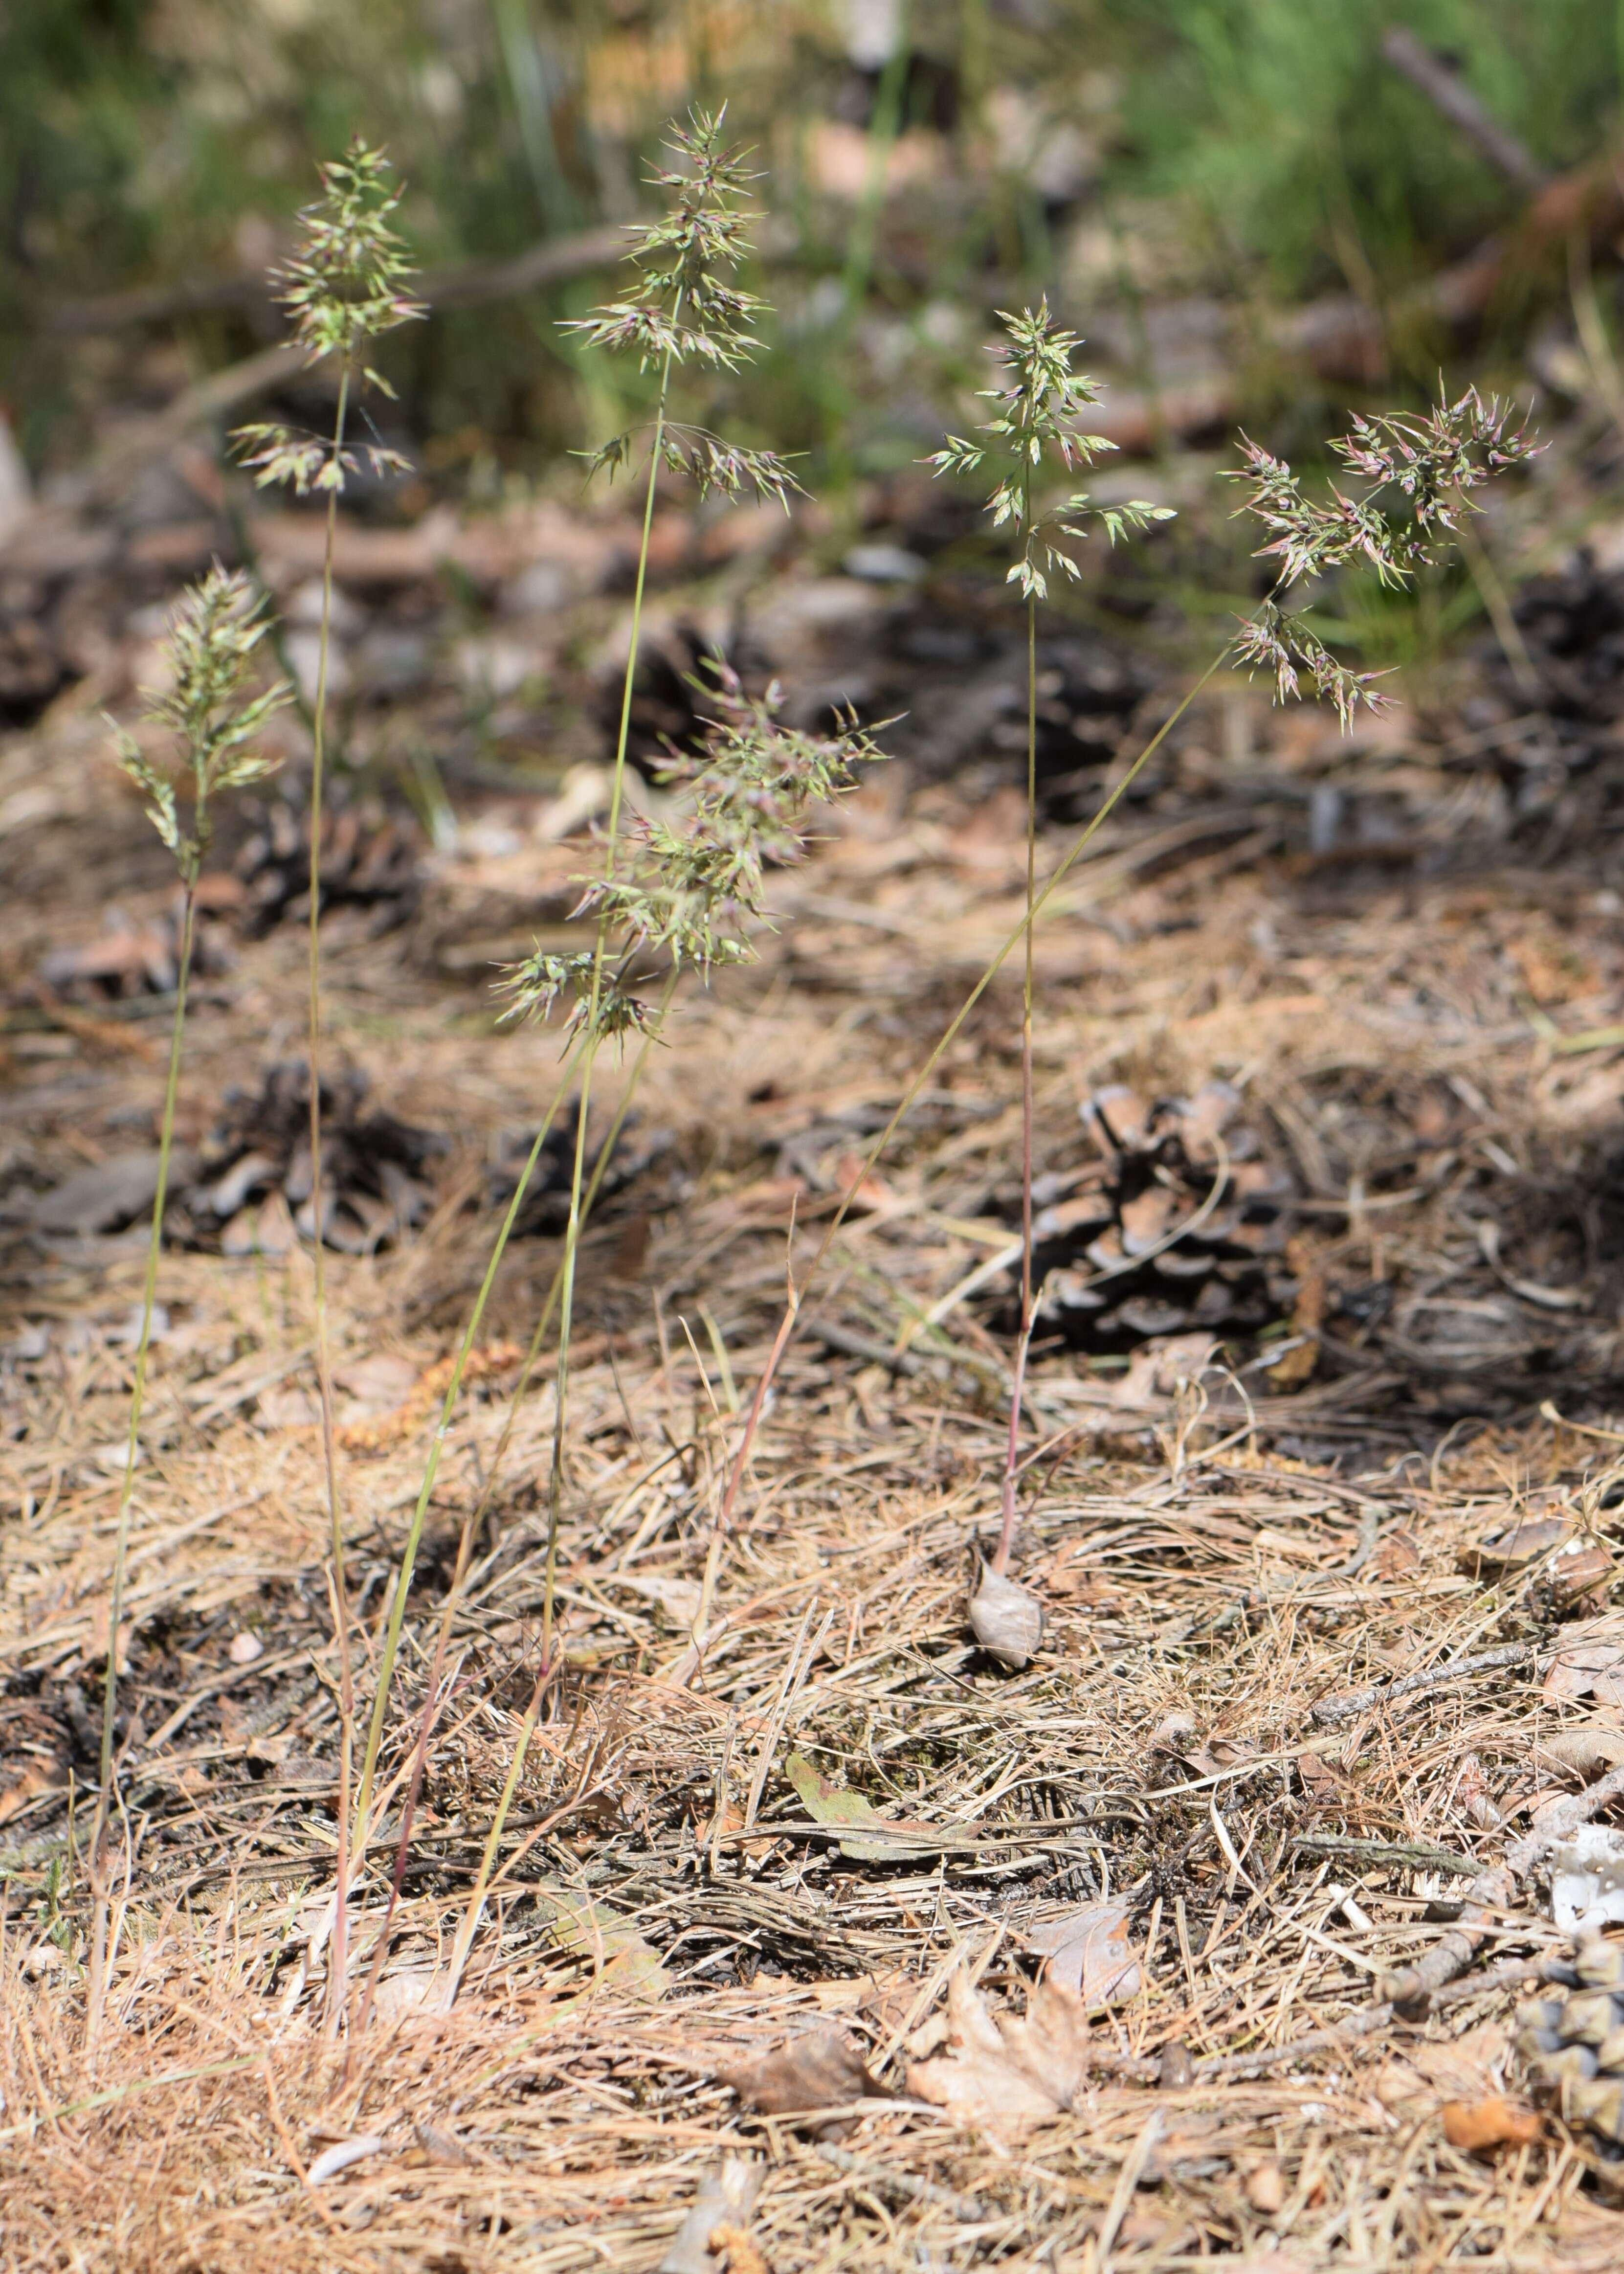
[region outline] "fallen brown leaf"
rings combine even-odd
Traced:
[[[1087,2074],[1091,2034],[1081,1997],[1044,1975],[1031,1992],[1025,2017],[994,2016],[962,1969],[949,1979],[947,2015],[948,2054],[912,2064],[906,2074],[909,2092],[944,2108],[955,2120],[1005,2134],[1025,2130],[1070,2108]]]
[[[1043,1977],[1079,1998],[1086,2014],[1097,2012],[1110,2003],[1124,2001],[1137,1994],[1141,1980],[1140,1964],[1129,1944],[1127,1931],[1129,1905],[1116,1901],[1082,1907],[1032,1928],[1026,1938],[1032,1947],[1048,1956]]]
[[[1285,2179],[1279,2164],[1272,2159],[1266,2159],[1252,2165],[1245,2174],[1243,2184],[1248,2202],[1261,2215],[1271,2218],[1282,2209],[1286,2195]]]
[[[1400,1528],[1388,1534],[1380,1546],[1372,1561],[1372,1568],[1377,1577],[1390,1580],[1406,1576],[1418,1569],[1422,1561],[1419,1542],[1408,1529]]]
[[[823,2028],[808,2030],[753,2062],[718,2072],[718,2077],[752,2107],[767,2114],[790,2114],[838,2110],[864,2098],[888,2099],[894,2097],[870,2074],[855,2044],[842,2029]]]
[[[1560,1611],[1578,1608],[1599,1611],[1605,1603],[1614,1570],[1613,1560],[1601,1541],[1577,1537],[1553,1557],[1548,1575],[1553,1601]]]
[[[1624,1706],[1624,1624],[1614,1615],[1586,1621],[1569,1630],[1560,1645],[1545,1677],[1544,1694],[1548,1700],[1574,1699],[1594,1697],[1600,1705]]]
[[[1491,1533],[1462,1551],[1458,1559],[1460,1568],[1470,1577],[1492,1577],[1521,1570],[1564,1545],[1573,1536],[1574,1525],[1568,1517],[1551,1517],[1539,1518],[1522,1518]]]
[[[1624,1731],[1613,1727],[1598,1726],[1563,1731],[1535,1749],[1536,1766],[1555,1765],[1588,1782],[1624,1761]]]
[[[997,1663],[1014,1672],[1026,1668],[1041,1641],[1045,1623],[1042,1605],[1029,1590],[984,1565],[978,1588],[969,1605],[969,1620],[977,1642]]]

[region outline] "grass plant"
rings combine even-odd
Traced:
[[[406,470],[406,460],[374,440],[359,454],[349,443],[350,410],[369,387],[391,394],[387,382],[363,359],[371,341],[421,312],[406,294],[411,265],[391,222],[401,192],[390,186],[388,161],[357,139],[343,157],[321,168],[323,195],[303,214],[300,245],[280,275],[280,296],[310,365],[335,364],[339,381],[333,427],[329,434],[297,433],[282,425],[253,425],[238,431],[237,441],[258,484],[325,499],[326,516],[309,805],[307,1038],[314,1333],[331,1553],[331,1585],[340,1652],[341,1710],[340,1839],[331,1981],[342,1985],[347,1944],[347,1828],[356,1715],[327,1315],[325,1248],[327,1213],[321,1126],[320,892],[322,827],[336,526],[339,502],[364,456],[374,476]],[[337,2005],[329,2004],[329,2025],[336,2027]]]
[[[1372,674],[1355,673],[1332,653],[1293,598],[1293,588],[1351,567],[1367,568],[1390,591],[1410,586],[1420,569],[1438,566],[1474,508],[1470,493],[1496,475],[1526,463],[1539,446],[1501,404],[1469,389],[1455,400],[1442,399],[1427,417],[1358,418],[1334,449],[1348,470],[1369,484],[1363,495],[1316,498],[1289,464],[1241,437],[1244,463],[1229,475],[1250,488],[1241,508],[1259,521],[1266,538],[1257,556],[1278,564],[1269,590],[1124,771],[1040,889],[1036,889],[1029,830],[1026,908],[966,996],[853,1171],[798,1288],[792,1284],[781,1321],[756,1383],[732,1461],[716,1532],[720,1540],[733,1518],[766,1401],[811,1280],[823,1265],[864,1181],[873,1173],[910,1108],[1009,956],[1023,943],[1027,955],[1023,1019],[1030,1020],[1032,936],[1041,912],[1167,736],[1227,663],[1268,671],[1278,703],[1303,697],[1304,678],[1314,696],[1331,701],[1345,730],[1358,708],[1380,709],[1387,699]],[[1027,522],[1024,551],[1010,572],[1031,605],[1042,595],[1034,581],[1066,557]],[[976,444],[951,437],[935,460],[940,471],[979,471]],[[1031,1202],[1023,1193],[1022,1346],[1030,1318]],[[1037,1623],[1026,1607],[1014,1606],[1017,1640],[1032,1638]],[[1007,1457],[1000,1549],[1006,1544],[1012,1462]],[[678,1675],[688,1679],[700,1661],[703,1636],[698,1635]],[[994,494],[992,509],[1013,519],[1005,481]],[[1033,763],[1029,710],[1028,807]],[[1019,1421],[1012,1412],[1011,1447]]]
[[[1021,1408],[1035,1300],[1032,1275],[1034,951],[1037,828],[1037,611],[1053,574],[1078,581],[1081,565],[1068,546],[1101,531],[1111,544],[1173,517],[1171,509],[1144,500],[1102,507],[1079,491],[1051,505],[1040,493],[1051,462],[1068,475],[1116,447],[1078,424],[1099,394],[1094,381],[1072,368],[1079,336],[1056,323],[1045,298],[1037,308],[1002,317],[1006,337],[993,350],[1000,364],[1000,382],[982,395],[996,405],[995,416],[976,428],[983,441],[951,435],[929,461],[938,473],[973,477],[991,464],[998,478],[987,505],[995,529],[1010,528],[1017,550],[1006,580],[1019,589],[1025,605],[1026,683],[1025,955],[1022,1002],[1021,1276],[1019,1326],[1014,1367],[999,1536],[989,1569],[996,1579],[1006,1576],[1016,1526]]]
[[[92,2026],[105,1962],[104,1846],[114,1795],[117,1673],[132,1503],[177,1103],[199,875],[214,833],[214,800],[263,777],[274,763],[254,746],[266,725],[291,693],[281,681],[253,694],[249,691],[268,624],[265,606],[244,576],[215,568],[184,594],[171,620],[166,644],[170,684],[147,704],[146,718],[184,751],[183,783],[190,800],[183,809],[173,774],[153,760],[127,730],[115,729],[119,764],[147,799],[147,814],[176,862],[181,890],[180,937],[155,1183],[124,1460],[120,1478],[102,1717],[98,1798],[91,1841],[93,1871],[98,1876]]]
[[[659,474],[681,475],[704,494],[787,501],[800,486],[777,453],[745,448],[673,412],[673,380],[685,366],[731,373],[756,354],[751,324],[765,305],[733,281],[748,249],[744,199],[753,177],[724,140],[721,114],[696,111],[668,132],[672,162],[652,178],[671,194],[669,212],[632,234],[635,292],[568,325],[590,347],[629,353],[658,376],[652,418],[589,453],[589,474],[643,471],[643,508],[601,873],[590,880],[577,915],[597,915],[593,945],[568,956],[540,952],[505,973],[506,1016],[545,1016],[561,998],[568,1003],[568,1060],[558,1096],[579,1082],[568,1217],[556,1293],[560,1321],[548,1512],[548,1572],[540,1665],[553,1672],[553,1601],[568,1403],[568,1356],[583,1216],[592,1068],[602,1043],[658,1033],[665,1011],[651,1012],[629,980],[635,952],[665,956],[672,974],[746,956],[741,928],[761,917],[762,861],[789,855],[805,806],[868,749],[863,737],[790,737],[773,725],[772,704],[749,705],[731,680],[718,680],[724,719],[713,727],[706,765],[671,757],[673,777],[691,772],[691,816],[686,824],[638,826],[637,852],[624,867],[621,854],[630,726]],[[486,1299],[557,1110],[555,1100],[522,1170],[455,1362],[394,1585],[355,1810],[358,1838],[366,1827],[410,1585],[446,1433]],[[770,752],[786,760],[788,788],[777,789]],[[631,948],[612,960],[610,940],[620,930]],[[527,1383],[540,1344],[538,1329],[520,1385]]]

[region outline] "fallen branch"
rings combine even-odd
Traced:
[[[463,263],[425,272],[413,286],[414,299],[437,308],[463,307],[519,296],[613,265],[626,251],[626,234],[618,226],[605,226],[566,237],[545,239],[514,257]],[[269,271],[258,271],[232,277],[122,291],[58,305],[44,312],[42,329],[56,336],[86,336],[147,324],[162,324],[187,315],[269,306],[274,287]]]
[[[1419,1842],[1393,1842],[1342,1834],[1308,1833],[1293,1835],[1292,1849],[1308,1853],[1347,1857],[1371,1866],[1444,1871],[1465,1878],[1476,1878],[1495,1868],[1477,1859]]]
[[[1536,1653],[1532,1643],[1505,1645],[1409,1675],[1378,1683],[1319,1701],[1310,1708],[1310,1718],[1323,1726],[1353,1719],[1371,1710],[1444,1683],[1487,1671],[1519,1665],[1531,1660]]]
[[[1549,176],[1518,138],[1490,115],[1452,64],[1432,52],[1408,28],[1394,25],[1383,35],[1380,50],[1387,62],[1416,87],[1505,180],[1526,191],[1536,193],[1546,184]]]
[[[1624,1797],[1624,1765],[1620,1765],[1584,1791],[1561,1798],[1545,1808],[1527,1834],[1511,1845],[1507,1853],[1507,1866],[1518,1877],[1529,1876],[1555,1845],[1566,1840],[1607,1807]]]
[[[890,2199],[939,2208],[961,2225],[980,2225],[987,2220],[989,2211],[978,2199],[956,2194],[930,2181],[860,2158],[849,2151],[820,2142],[813,2145],[814,2153],[876,2195]]]
[[[1477,1882],[1481,1898],[1463,1905],[1459,1924],[1413,1965],[1385,1975],[1380,1985],[1387,2002],[1396,2009],[1425,2009],[1438,1991],[1462,1973],[1513,1899],[1514,1875],[1503,1868],[1482,1874]]]

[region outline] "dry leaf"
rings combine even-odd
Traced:
[[[842,1153],[832,1164],[832,1186],[843,1195],[850,1189],[852,1195],[847,1212],[853,1216],[884,1210],[895,1205],[896,1195],[883,1179],[870,1171],[866,1171],[862,1157],[853,1153]]]
[[[43,1793],[56,1788],[56,1777],[36,1766],[28,1765],[0,1790],[0,1824],[19,1813],[28,1802]]]
[[[775,2051],[741,2067],[719,2072],[719,2078],[751,2106],[767,2114],[789,2114],[838,2110],[866,2098],[891,2099],[893,2096],[870,2074],[855,2044],[842,2029],[819,2028],[797,2036]],[[838,2122],[829,2131],[846,2128]]]
[[[342,1415],[346,1423],[372,1419],[394,1411],[411,1395],[423,1369],[419,1364],[402,1354],[380,1352],[370,1353],[335,1370],[334,1381],[354,1402]]]
[[[659,1999],[670,1979],[654,1952],[626,1918],[573,1891],[536,1881],[530,1890],[538,1910],[551,1921],[554,1940],[569,1954],[590,1962],[598,1982],[644,1998]]]
[[[970,1623],[977,1642],[997,1663],[1014,1672],[1025,1668],[1038,1648],[1043,1634],[1044,1615],[1041,1604],[1032,1593],[1004,1576],[983,1565],[980,1583],[969,1606]]]
[[[1419,2118],[1432,2104],[1433,2097],[1421,2074],[1403,2061],[1388,2060],[1376,2074],[1372,2088],[1374,2098],[1384,2109],[1402,2119]]]
[[[1419,1568],[1422,1560],[1420,1546],[1414,1534],[1402,1527],[1391,1532],[1381,1541],[1370,1566],[1377,1577],[1391,1580],[1407,1576]]]
[[[1553,1765],[1590,1781],[1624,1761],[1624,1730],[1606,1726],[1593,1726],[1562,1731],[1535,1750],[1536,1766]]]
[[[1568,1631],[1560,1643],[1546,1673],[1542,1689],[1546,1700],[1577,1699],[1593,1696],[1601,1706],[1624,1706],[1624,1628],[1615,1615],[1584,1622]]]
[[[1614,1570],[1612,1555],[1599,1541],[1579,1537],[1562,1548],[1553,1560],[1548,1575],[1553,1599],[1559,1611],[1582,1608],[1598,1609],[1605,1600]]]
[[[1286,2195],[1285,2178],[1278,2163],[1268,2158],[1252,2165],[1246,2173],[1243,2182],[1244,2192],[1252,2208],[1266,2218],[1272,2218],[1282,2209]]]
[[[1496,2072],[1507,2056],[1508,2042],[1506,2030],[1498,2023],[1489,2021],[1455,2038],[1417,2043],[1410,2048],[1406,2058],[1437,2094],[1463,2101],[1477,2101],[1492,2094],[1497,2082]]]
[[[1026,2016],[995,2018],[962,1968],[949,1979],[947,2022],[950,2053],[909,2066],[906,2081],[910,2093],[944,2107],[955,2120],[1007,2135],[1046,2120],[1070,2107],[1086,2080],[1092,2039],[1082,1999],[1044,1974],[1030,1993]]]
[[[1033,1927],[1026,1936],[1030,1946],[1049,1958],[1043,1977],[1078,1998],[1086,2013],[1095,2013],[1112,2002],[1123,2002],[1138,1993],[1141,1979],[1140,1965],[1129,1943],[1127,1934],[1128,1904],[1123,1900],[1085,1906]]]
[[[940,1827],[903,1819],[883,1819],[861,1795],[836,1786],[822,1776],[802,1755],[790,1755],[785,1770],[811,1818],[819,1824],[859,1829],[874,1836],[842,1838],[838,1852],[849,1860],[891,1861],[919,1856],[921,1842],[931,1851],[939,1842]],[[910,1841],[909,1834],[921,1836]]]
[[[1445,2104],[1441,2112],[1444,2134],[1450,2145],[1467,2152],[1482,2153],[1504,2146],[1530,2145],[1540,2136],[1543,2123],[1537,2112],[1495,2094],[1476,2101],[1454,2100]]]
[[[1462,1552],[1458,1559],[1460,1568],[1471,1577],[1492,1577],[1522,1569],[1563,1546],[1572,1537],[1574,1526],[1568,1518],[1552,1517],[1538,1518],[1522,1518],[1493,1532]]]
[[[320,1406],[312,1393],[299,1385],[289,1385],[266,1389],[257,1398],[257,1418],[261,1429],[274,1430],[314,1427],[320,1419]]]
[[[1296,1762],[1304,1797],[1320,1807],[1346,1809],[1354,1788],[1351,1779],[1316,1753],[1305,1751],[1297,1757]]]

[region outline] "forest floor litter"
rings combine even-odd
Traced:
[[[45,627],[26,714],[0,746],[0,2233],[7,2267],[1605,2269],[1618,2263],[1619,2172],[1600,2102],[1583,2120],[1537,2090],[1515,2017],[1559,1997],[1575,1916],[1624,1914],[1624,1849],[1603,1823],[1624,1771],[1624,1615],[1612,1608],[1624,1515],[1624,772],[1595,656],[1624,624],[1624,575],[1595,553],[1519,602],[1520,641],[1438,669],[1354,742],[1216,681],[1050,904],[1038,935],[1039,1268],[1015,1565],[1047,1615],[1032,1664],[1016,1674],[976,1649],[966,1622],[980,1555],[994,1533],[1019,1265],[1019,983],[987,992],[862,1186],[825,1270],[806,1291],[736,1520],[715,1529],[727,1461],[782,1306],[839,1194],[1022,904],[1007,627],[916,490],[883,497],[838,573],[801,572],[764,520],[665,530],[644,757],[692,721],[684,677],[707,636],[778,673],[804,714],[907,712],[866,789],[801,870],[759,966],[681,994],[609,1163],[577,1294],[560,1600],[568,1656],[515,1791],[472,1942],[465,1915],[534,1682],[545,1565],[553,1361],[544,1359],[504,1450],[508,1399],[559,1254],[568,1145],[555,1134],[452,1421],[405,1624],[405,1679],[385,1758],[397,1796],[353,1892],[353,2017],[373,1972],[365,2030],[321,2034],[331,1925],[338,1711],[312,1346],[297,809],[291,787],[221,850],[189,1033],[159,1330],[136,1480],[126,1630],[107,1632],[113,1523],[171,983],[171,890],[112,762],[101,712],[128,703],[157,597],[219,535],[205,476],[94,558],[65,526],[37,529],[9,576],[34,582]],[[612,515],[495,516],[439,532],[360,528],[340,561],[356,773],[333,821],[323,930],[333,1134],[328,1285],[359,1683],[493,1222],[560,1077],[545,1031],[492,1035],[488,981],[562,926],[602,792],[600,689],[624,615]],[[1093,614],[1043,655],[1045,868],[1162,719],[1174,681],[1155,648]],[[96,1701],[108,1650],[124,1666],[111,1983],[99,2041],[83,2040]],[[420,1796],[398,1828],[460,1524],[482,1502]],[[279,517],[259,533],[265,566],[292,591],[309,546]],[[457,630],[455,592],[484,591],[489,621]]]

